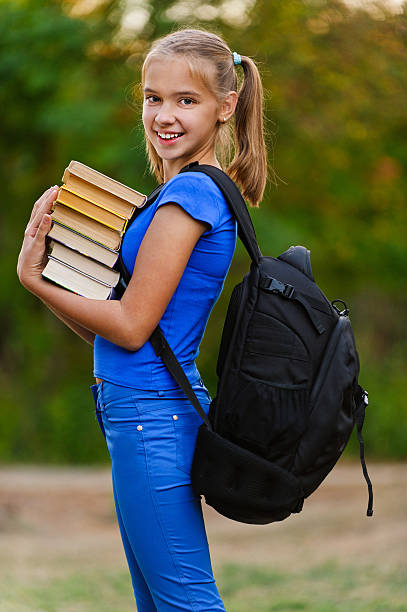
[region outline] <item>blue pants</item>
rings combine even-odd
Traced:
[[[203,612],[225,611],[213,576],[200,498],[193,493],[190,481],[190,472],[197,431],[203,421],[180,389],[158,391],[129,388],[105,382],[91,386],[96,402],[98,420],[104,432],[112,463],[113,492],[119,526],[139,612],[164,612],[177,610]],[[194,386],[194,390],[205,412],[209,411],[210,395],[201,380]]]

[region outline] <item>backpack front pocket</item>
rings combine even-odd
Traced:
[[[305,345],[299,336],[287,325],[273,316],[260,312],[256,312],[251,319],[248,329],[241,362],[241,371],[254,378],[272,383],[277,381],[279,385],[302,386],[308,386],[311,378],[311,362]]]
[[[290,468],[295,457],[296,446],[307,426],[308,420],[308,413],[309,391],[304,387],[293,388],[279,387],[245,376],[240,375],[239,380],[235,380],[236,385],[234,394],[229,406],[225,407],[222,434],[230,440],[286,469]]]

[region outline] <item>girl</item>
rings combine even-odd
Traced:
[[[77,334],[94,346],[94,388],[100,420],[103,425],[112,462],[113,489],[118,521],[131,574],[138,610],[145,612],[178,610],[215,612],[225,610],[213,577],[200,500],[192,491],[189,475],[197,432],[201,419],[152,348],[148,338],[159,323],[207,414],[211,399],[194,362],[209,314],[221,291],[235,249],[236,223],[221,192],[209,177],[198,172],[178,174],[183,167],[192,162],[226,167],[228,152],[234,147],[235,155],[227,170],[251,205],[258,206],[266,183],[266,161],[262,115],[262,87],[258,71],[252,59],[233,53],[222,39],[207,31],[184,29],[154,42],[142,68],[143,120],[150,167],[163,186],[157,200],[132,223],[123,240],[123,259],[132,276],[123,298],[106,301],[87,299],[49,283],[40,276],[46,262],[45,237],[51,226],[50,210],[58,187],[51,188],[35,203],[18,260],[19,281]],[[237,70],[243,69],[243,83],[238,89]]]

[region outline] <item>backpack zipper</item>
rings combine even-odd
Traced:
[[[310,398],[310,411],[311,413],[317,400],[323,383],[326,377],[329,367],[331,363],[342,332],[345,324],[345,316],[340,316],[336,325],[332,332],[325,351],[324,356],[314,383]]]

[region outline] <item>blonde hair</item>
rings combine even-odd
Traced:
[[[192,74],[201,78],[208,89],[214,93],[219,103],[229,91],[236,91],[238,95],[234,121],[225,124],[217,123],[215,145],[222,169],[239,185],[243,196],[253,207],[258,207],[263,195],[267,179],[267,157],[264,136],[263,107],[263,90],[259,72],[253,60],[246,56],[241,56],[241,64],[243,71],[240,88],[232,53],[228,46],[218,35],[204,30],[194,29],[183,29],[156,40],[145,58],[142,69],[142,82],[144,86],[146,70],[151,59],[160,56],[179,55],[187,61]],[[151,171],[160,183],[164,180],[163,162],[147,137],[146,146]],[[201,60],[207,60],[215,70],[215,78],[212,71],[204,72],[208,64]]]

